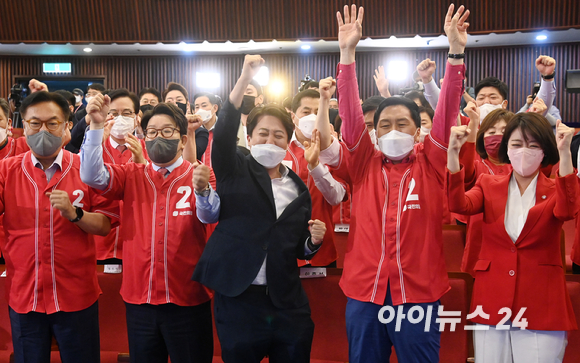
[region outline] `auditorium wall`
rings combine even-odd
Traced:
[[[0,56],[0,97],[6,97],[16,76],[42,76],[42,62],[72,62],[72,74],[68,77],[104,76],[107,88],[126,87],[136,92],[145,87],[155,87],[161,90],[170,80],[182,83],[192,94],[202,90],[195,86],[195,72],[216,72],[221,74],[221,82],[214,92],[223,98],[229,93],[241,71],[243,55],[213,56],[192,55],[188,56],[103,57],[97,56],[67,57],[63,56]],[[580,69],[580,42],[545,46],[533,46],[478,48],[466,49],[466,59],[469,86],[474,86],[477,81],[487,76],[497,76],[510,86],[509,101],[511,110],[518,110],[530,92],[534,81],[541,78],[534,65],[535,58],[545,53],[557,59],[557,96],[555,102],[565,122],[580,122],[580,94],[568,94],[564,89],[565,69]],[[285,91],[275,95],[265,86],[266,97],[271,101],[279,102],[285,97],[295,93],[302,78],[307,74],[316,79],[335,75],[339,53],[323,53],[319,54],[264,54],[270,73],[270,83],[281,80]],[[375,68],[380,65],[387,65],[390,60],[406,60],[409,65],[409,76],[420,61],[428,57],[436,61],[438,67],[435,76],[437,82],[443,75],[447,50],[404,49],[361,53],[357,54],[357,69],[361,97],[365,98],[377,93],[372,76]],[[400,89],[412,85],[410,80],[400,83],[391,82],[391,94],[397,94]]]

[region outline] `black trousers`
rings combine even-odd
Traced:
[[[214,303],[216,327],[222,350],[222,358],[225,363],[258,363],[267,355],[271,363],[310,363],[310,354],[314,330],[314,323],[312,322],[310,308],[308,304],[298,308],[288,309],[280,309],[274,306],[264,287],[253,286],[237,297],[227,297],[216,292]]]
[[[173,304],[154,305],[146,304],[139,305],[126,303],[126,310],[130,360],[134,363],[168,363],[168,355],[173,363],[211,363],[213,358],[213,333],[211,311],[211,301],[195,306],[180,306]]]
[[[51,343],[53,334],[58,344],[62,363],[74,363],[78,362],[89,363],[100,363],[100,346],[99,333],[98,302],[87,308],[76,312],[58,312],[51,314],[32,312],[24,314],[16,313],[13,309],[9,309],[14,350],[14,363],[49,363],[51,358]]]

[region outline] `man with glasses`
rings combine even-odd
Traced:
[[[115,103],[107,96],[98,96],[86,106],[91,125],[81,150],[81,172],[83,181],[100,192],[106,198],[123,201],[121,236],[124,242],[122,296],[126,304],[128,336],[131,362],[166,362],[169,356],[172,362],[212,362],[213,344],[210,291],[190,278],[206,243],[206,224],[217,222],[220,206],[219,197],[209,185],[210,170],[207,166],[190,163],[181,156],[188,140],[188,123],[184,114],[173,104],[161,103],[143,117],[142,124],[145,134],[145,143],[151,164],[104,164],[101,141],[105,122]]]
[[[105,137],[103,141],[103,159],[106,164],[122,165],[133,162],[146,164],[148,156],[146,152],[145,141],[137,139],[132,133],[141,121],[137,114],[139,109],[139,101],[136,95],[126,89],[119,89],[110,93],[111,103],[106,120],[109,137]],[[97,253],[97,260],[105,262],[105,273],[119,273],[123,271],[121,266],[123,240],[120,234],[120,227],[115,227],[106,237],[94,236]],[[87,114],[86,119],[90,120],[91,116]],[[119,205],[122,211],[122,200]]]
[[[26,141],[31,150],[23,154],[0,161],[0,211],[3,215],[6,238],[0,245],[6,259],[8,298],[15,362],[46,362],[50,360],[51,336],[55,336],[63,363],[100,361],[98,306],[97,300],[100,293],[95,267],[95,248],[88,238],[90,234],[107,235],[118,220],[118,207],[95,192],[82,182],[79,174],[80,157],[62,149],[65,127],[70,112],[68,102],[60,95],[43,91],[28,96],[21,105]]]

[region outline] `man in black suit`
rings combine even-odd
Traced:
[[[264,61],[259,55],[248,55],[245,60],[242,73],[223,108],[214,130],[214,146],[212,152],[212,161],[221,201],[220,222],[210,238],[192,278],[215,291],[215,319],[222,350],[222,357],[225,363],[239,362],[258,363],[267,355],[271,362],[309,362],[314,325],[310,317],[310,309],[307,297],[301,285],[296,259],[310,259],[320,246],[327,227],[320,221],[311,219],[311,200],[307,187],[296,174],[282,164],[294,127],[290,116],[281,106],[271,105],[254,109],[249,115],[247,125],[250,155],[244,156],[236,147],[237,135],[244,92]]]

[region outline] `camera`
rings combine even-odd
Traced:
[[[23,99],[23,95],[24,91],[22,85],[15,83],[10,90],[10,95],[8,100],[13,102],[15,107],[12,116],[12,126],[15,128],[22,128],[23,126],[21,118],[19,109],[21,105]]]

